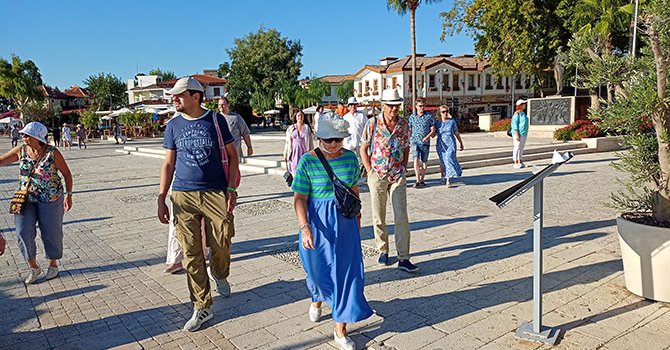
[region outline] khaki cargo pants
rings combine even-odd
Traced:
[[[190,298],[194,305],[195,309],[203,309],[211,306],[212,302],[210,291],[210,283],[206,269],[206,265],[201,237],[201,223],[204,218],[204,223],[206,242],[211,251],[210,266],[213,275],[217,278],[228,278],[230,266],[230,252],[231,240],[235,233],[234,228],[234,215],[227,213],[227,197],[224,190],[213,190],[211,191],[173,191],[171,197],[173,204],[173,214],[177,237],[181,245],[184,254],[183,265],[186,270]]]

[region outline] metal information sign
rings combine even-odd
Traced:
[[[542,244],[543,222],[543,180],[550,175],[562,164],[570,160],[573,156],[569,151],[561,155],[554,150],[554,156],[551,164],[546,167],[527,179],[501,192],[490,198],[499,208],[503,208],[512,201],[520,196],[532,187],[534,195],[533,216],[534,223],[533,230],[533,258],[534,262],[533,289],[533,323],[525,322],[517,329],[516,337],[525,340],[545,343],[551,345],[555,345],[561,330],[557,328],[542,326]]]

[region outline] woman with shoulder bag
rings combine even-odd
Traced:
[[[324,162],[328,165],[336,178],[358,196],[358,182],[360,171],[356,154],[343,148],[343,139],[349,136],[347,122],[333,113],[329,113],[321,116],[316,135],[320,142],[320,150],[324,159],[323,164],[315,151],[307,153],[302,157],[296,169],[292,187],[294,193],[294,203],[300,231],[300,254],[302,263],[307,274],[306,281],[312,300],[308,313],[310,320],[317,323],[320,319],[322,302],[329,304],[332,310],[332,317],[335,322],[334,339],[344,349],[355,349],[354,341],[347,335],[346,324],[365,320],[373,313],[364,296],[364,275],[359,226],[356,216],[348,218],[342,213],[342,203],[338,204],[332,181],[324,170]]]
[[[35,283],[42,274],[43,270],[39,266],[36,259],[36,226],[39,225],[41,238],[44,246],[46,258],[50,261],[44,280],[49,280],[59,276],[57,261],[62,258],[63,248],[63,220],[64,212],[70,210],[72,206],[72,176],[70,170],[61,153],[53,146],[48,145],[46,138],[48,132],[46,127],[38,122],[30,122],[20,131],[24,144],[14,148],[0,157],[0,165],[6,165],[18,161],[20,170],[19,187],[11,202],[10,213],[15,214],[15,221],[17,236],[21,253],[31,269],[24,283],[29,284]],[[65,181],[65,191],[64,193],[60,173]]]
[[[293,124],[287,129],[284,149],[283,153],[284,159],[287,163],[288,171],[293,175],[295,175],[295,170],[302,155],[314,148],[312,132],[309,126],[306,122],[305,116],[303,112],[299,110],[293,115]]]

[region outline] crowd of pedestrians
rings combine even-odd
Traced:
[[[400,107],[403,101],[396,89],[383,90],[381,114],[368,118],[358,110],[358,101],[352,96],[334,112],[324,113],[322,105],[315,112],[313,130],[303,111],[296,111],[286,132],[283,156],[293,177],[294,206],[297,220],[300,257],[306,273],[306,284],[312,298],[306,316],[313,322],[321,321],[323,302],[331,306],[334,325],[333,337],[342,349],[356,349],[346,325],[369,318],[373,313],[364,295],[364,271],[360,232],[361,214],[351,215],[343,211],[342,193],[335,190],[340,185],[355,197],[360,198],[359,186],[367,181],[370,198],[370,210],[379,265],[396,265],[399,270],[415,274],[420,268],[411,262],[411,235],[408,215],[406,174],[410,152],[414,159],[415,188],[424,187],[431,140],[436,137],[436,150],[440,163],[442,184],[449,186],[463,174],[456,155],[465,148],[457,125],[448,106],[439,106],[439,119],[425,110],[425,100],[418,99],[409,118],[400,117]],[[244,141],[247,157],[254,154],[249,129],[241,116],[231,111],[226,96],[218,100],[219,112],[203,109],[204,88],[195,78],[185,77],[178,80],[170,91],[177,114],[167,123],[163,144],[167,154],[162,166],[157,208],[158,221],[169,225],[165,273],[185,272],[193,313],[182,329],[195,332],[212,317],[212,289],[224,297],[230,295],[230,251],[235,232],[234,218]],[[0,166],[19,161],[20,178],[18,190],[12,204],[20,250],[30,269],[24,283],[31,284],[41,279],[48,280],[58,276],[58,261],[63,255],[63,214],[72,208],[72,176],[65,160],[57,148],[61,138],[54,129],[54,147],[47,142],[47,127],[33,121],[20,130],[16,127],[11,129],[12,149],[0,157]],[[514,166],[523,168],[522,155],[528,132],[528,118],[524,111],[527,101],[518,100],[511,126]],[[389,235],[386,219],[387,203],[392,206],[397,259],[390,258]],[[46,274],[36,261],[36,238],[38,225],[48,264]],[[71,148],[71,129],[65,123],[60,131],[65,149]],[[75,133],[80,148],[86,148],[86,132],[80,124]],[[117,142],[124,140],[116,123],[112,128]],[[0,256],[4,253],[6,241],[0,232]]]

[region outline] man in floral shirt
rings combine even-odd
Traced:
[[[429,112],[424,112],[425,100],[419,97],[416,102],[416,112],[409,117],[409,122],[411,129],[411,149],[414,159],[414,170],[416,178],[415,188],[424,187],[425,185],[424,179],[426,174],[428,156],[430,149],[430,138],[435,135],[434,117]]]
[[[416,272],[419,268],[411,263],[409,259],[410,233],[407,207],[406,184],[405,172],[408,160],[409,152],[410,127],[407,119],[399,117],[398,112],[402,101],[396,89],[384,90],[382,95],[383,111],[379,116],[368,120],[363,133],[360,150],[361,160],[368,174],[368,183],[370,190],[373,222],[376,245],[380,253],[378,263],[382,265],[389,265],[389,253],[388,230],[386,223],[386,204],[390,196],[394,214],[396,247],[398,254],[398,269],[410,272]]]

